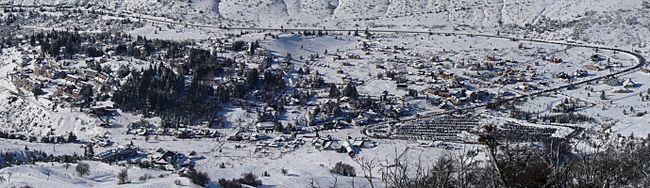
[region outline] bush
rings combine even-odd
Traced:
[[[193,168],[189,168],[187,172],[181,175],[190,179],[192,183],[205,187],[210,181],[210,179],[207,173],[198,171]]]
[[[89,164],[85,163],[78,163],[75,169],[77,173],[78,173],[80,177],[83,177],[83,175],[88,175],[90,171],[89,168]]]
[[[345,176],[354,177],[356,176],[356,172],[354,167],[348,164],[343,163],[341,162],[337,162],[334,167],[331,171],[332,172]]]
[[[144,174],[144,175],[138,178],[139,180],[144,182],[145,181],[149,179],[153,179],[154,177],[152,175],[148,174]]]
[[[218,183],[224,188],[240,188],[243,186],[235,179],[229,180],[222,178],[218,180]]]
[[[122,169],[118,174],[118,184],[123,184],[128,183],[129,179],[128,181],[128,173],[127,169]]]
[[[239,183],[248,185],[256,187],[260,185],[262,185],[262,181],[256,178],[258,177],[256,176],[251,173],[245,173],[241,175],[243,176],[243,177],[239,179]]]
[[[262,185],[262,181],[256,178],[258,177],[256,176],[251,173],[244,173],[243,175],[242,173],[242,178],[229,180],[222,178],[218,180],[218,182],[222,187],[227,188],[238,188],[242,187],[242,183],[243,184],[255,187]]]

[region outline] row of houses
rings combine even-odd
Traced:
[[[180,152],[165,150],[160,148],[147,157],[147,153],[140,151],[135,146],[119,146],[102,152],[101,152],[93,156],[93,159],[104,162],[111,162],[126,161],[140,163],[147,161],[151,164],[161,167],[167,170],[182,170],[190,166],[195,165],[195,161],[204,159],[206,158],[194,151],[184,154]]]
[[[164,136],[174,136],[178,138],[184,139],[191,138],[211,138],[220,137],[221,133],[216,130],[199,129],[189,128],[167,128],[145,127],[138,127],[140,128],[131,129],[131,128],[126,131],[126,134],[131,134],[141,136],[157,135]]]
[[[366,148],[373,148],[378,146],[377,142],[365,137],[357,138],[354,139],[350,138],[347,140],[339,140],[334,138],[330,136],[324,137],[316,137],[311,141],[311,145],[318,149],[327,150],[331,150],[336,151],[342,153],[346,153],[352,157],[353,157],[359,153],[361,149]]]
[[[94,159],[97,160],[105,162],[114,162],[116,161],[128,159],[137,155],[138,151],[135,147],[131,146],[118,146],[118,147],[110,149],[107,150],[99,153],[94,156]]]
[[[99,91],[95,93],[104,94],[117,88],[116,83],[111,75],[90,69],[80,69],[66,66],[66,68],[62,65],[69,65],[71,62],[63,61],[58,64],[53,64],[46,60],[30,60],[27,65],[19,68],[15,68],[11,74],[12,82],[18,87],[31,91],[37,87],[41,88],[43,87],[54,86],[54,93],[58,96],[63,96],[63,98],[72,101],[79,101],[82,97],[82,89],[89,87],[94,90]],[[113,87],[102,87],[105,86],[112,86]]]
[[[163,167],[168,170],[182,170],[191,166],[195,165],[197,160],[205,159],[205,157],[201,155],[194,151],[191,151],[186,154],[179,152],[167,150],[160,148],[154,152],[149,158],[153,164]]]

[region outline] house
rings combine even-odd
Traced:
[[[449,80],[453,80],[457,77],[452,73],[450,73],[444,72],[440,74],[439,77],[443,79]]]
[[[603,82],[605,84],[612,86],[618,86],[622,84],[622,83],[618,78],[612,77],[608,77],[610,78],[606,78]]]
[[[590,59],[590,60],[595,61],[602,61],[606,59],[603,55],[595,54],[591,56]]]
[[[488,61],[501,61],[501,59],[497,57],[493,56],[487,56],[486,59]]]
[[[73,84],[75,84],[79,82],[80,80],[80,78],[78,76],[74,75],[67,74],[65,78],[64,79],[69,82]]]
[[[341,148],[340,146],[339,152],[343,153],[343,152],[348,154],[350,157],[354,157],[356,154],[357,153],[354,147],[350,142],[346,141],[345,141],[341,143]]]
[[[266,132],[273,131],[275,127],[275,123],[271,122],[260,122],[256,124],[256,127],[258,132],[262,131]]]
[[[633,81],[633,80],[628,78],[628,79],[625,80],[623,84],[623,87],[626,88],[633,88],[638,87],[638,84]]]
[[[106,162],[116,161],[125,159],[131,157],[135,156],[137,153],[137,149],[132,147],[133,146],[119,146],[116,148],[110,149],[103,152],[99,153],[94,156],[94,159]]]
[[[558,64],[563,62],[563,59],[554,57],[549,58],[551,59],[546,59],[550,62],[553,63]]]
[[[91,113],[92,114],[96,116],[104,116],[113,115],[115,114],[115,110],[107,107],[99,106],[89,108],[92,110]]]
[[[581,70],[576,70],[576,72],[574,74],[575,77],[584,77],[588,75],[588,72],[585,70],[579,69]]]
[[[612,89],[611,92],[614,93],[629,93],[633,92],[632,90],[625,88],[619,88],[615,89]]]
[[[555,75],[557,76],[554,77],[561,79],[567,80],[571,79],[571,76],[568,74],[564,72],[561,72]]]
[[[362,148],[373,148],[377,146],[377,142],[371,140],[367,138],[357,138],[352,141],[352,145],[355,147]]]
[[[401,84],[397,84],[397,86],[396,86],[398,90],[408,90],[408,85],[404,83],[399,83]]]
[[[342,144],[338,141],[336,140],[332,140],[330,137],[330,139],[325,141],[322,148],[325,150],[337,150],[341,148],[342,146]]]
[[[601,71],[605,69],[601,67],[596,65],[590,64],[583,66],[584,69],[591,71]],[[643,72],[643,69],[642,70]]]
[[[328,141],[328,140],[318,137],[314,138],[311,142],[311,145],[316,147],[317,149],[325,147],[324,146],[326,141]]]
[[[194,151],[189,152],[187,155],[179,152],[171,151],[166,151],[160,147],[156,152],[152,158],[154,164],[167,166],[168,168],[176,170],[181,170],[189,166],[194,165],[196,160],[200,160],[206,158],[200,155]]]

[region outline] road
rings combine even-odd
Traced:
[[[343,32],[353,32],[357,31],[361,32],[378,33],[415,34],[457,36],[495,38],[514,41],[520,41],[546,44],[563,45],[569,47],[577,47],[617,52],[627,54],[637,59],[637,65],[612,73],[556,87],[538,91],[522,95],[504,99],[486,104],[481,104],[469,107],[438,113],[425,114],[417,118],[427,118],[459,112],[468,111],[486,107],[489,104],[501,104],[533,96],[536,96],[568,88],[572,86],[576,86],[591,82],[595,82],[611,76],[616,76],[636,71],[645,65],[647,61],[642,55],[628,50],[611,47],[570,42],[545,40],[541,39],[525,38],[492,34],[439,31],[411,30],[372,29],[339,29],[317,28],[269,28],[247,27],[233,27],[216,25],[212,25],[184,22],[148,16],[143,16],[138,14],[126,12],[117,12],[110,10],[89,9],[81,7],[55,5],[41,6],[18,6],[6,4],[0,4],[0,8],[43,9],[47,11],[78,10],[90,14],[95,14],[137,19],[144,21],[156,23],[185,25],[200,28],[227,30],[254,31],[302,32],[304,31]],[[402,119],[402,121],[410,121],[416,118]]]

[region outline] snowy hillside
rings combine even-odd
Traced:
[[[28,165],[5,168],[0,170],[0,175],[5,181],[0,182],[0,186],[5,187],[19,187],[27,185],[34,187],[68,187],[72,188],[97,187],[173,187],[175,180],[180,180],[181,186],[190,187],[198,187],[185,178],[181,178],[168,172],[158,170],[142,169],[135,167],[128,169],[129,178],[132,183],[121,185],[117,185],[117,175],[124,167],[97,162],[87,162],[90,166],[90,174],[84,177],[79,177],[75,171],[75,163],[67,168],[62,164],[58,163],[39,163],[32,165]],[[150,175],[151,179],[142,180],[138,179],[146,174]]]
[[[15,51],[5,52],[10,58],[0,61],[0,74],[5,79],[0,79],[0,103],[4,105],[0,110],[0,123],[6,129],[1,131],[14,131],[22,135],[45,136],[66,135],[71,132],[78,134],[83,139],[102,134],[104,132],[102,128],[96,126],[98,119],[91,117],[87,114],[79,112],[78,109],[63,107],[49,101],[26,96],[23,90],[19,90],[13,85],[8,77],[8,73],[17,66],[12,61],[19,57],[19,53]]]
[[[238,0],[198,0],[186,1],[164,0],[157,1],[139,0],[128,1],[121,0],[0,0],[1,4],[26,5],[67,5],[130,12],[193,22],[237,26],[278,27],[329,27],[348,28],[383,27],[408,29],[421,28],[440,30],[461,30],[494,32],[499,31],[505,32],[514,31],[519,34],[537,35],[557,39],[568,39],[624,45],[634,41],[643,48],[647,43],[650,24],[647,19],[648,15],[648,0],[609,1],[605,0],[587,0],[583,1],[565,0],[542,1],[538,0],[517,1],[495,0],[446,0],[442,1],[426,0],[267,0],[258,1]]]

